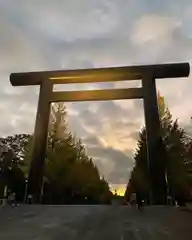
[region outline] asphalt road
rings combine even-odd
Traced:
[[[143,213],[138,212],[136,208],[130,208],[127,206],[58,206],[41,206],[29,205],[31,206],[7,207],[0,208],[0,240],[51,240],[53,239],[58,240],[63,239],[70,240],[74,239],[109,240],[153,240],[173,240],[192,240],[192,213],[186,209],[179,209],[175,207],[155,207],[146,207]]]

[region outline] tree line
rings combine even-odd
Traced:
[[[95,204],[109,204],[112,198],[112,194],[106,180],[100,176],[98,169],[93,162],[92,158],[87,155],[86,150],[81,140],[74,135],[69,131],[66,119],[67,115],[66,106],[62,103],[56,103],[51,106],[51,114],[48,133],[47,147],[43,178],[42,193],[42,198],[41,202],[45,204],[74,204],[78,203]],[[162,95],[158,94],[158,103],[161,127],[161,135],[166,148],[166,177],[168,194],[174,199],[181,202],[186,201],[191,198],[192,180],[192,140],[188,138],[185,131],[180,127],[177,119],[174,121]],[[0,138],[0,198],[4,197],[5,186],[12,192],[16,193],[17,201],[22,202],[26,199],[27,178],[30,165],[33,143],[33,136],[30,134],[16,134],[16,135]],[[150,203],[150,178],[148,168],[146,136],[146,130],[144,126],[140,132],[134,157],[135,165],[130,175],[125,194],[126,199],[129,200],[132,193],[139,189],[142,193],[145,202]]]
[[[175,201],[182,205],[187,201],[191,200],[192,182],[192,140],[188,138],[186,132],[179,126],[178,119],[174,120],[173,121],[172,116],[166,104],[163,96],[158,93],[158,104],[161,127],[161,136],[166,149],[166,154],[165,158],[161,161],[165,161],[166,169],[165,175],[167,184],[167,192],[170,197]],[[125,193],[126,200],[130,200],[131,195],[138,190],[140,191],[142,195],[145,202],[150,203],[150,190],[151,192],[150,183],[150,178],[148,168],[147,150],[146,133],[146,129],[147,128],[143,127],[139,134],[139,138],[137,144],[136,150],[134,156],[134,160],[135,162],[133,170],[132,169]],[[158,152],[155,154],[159,154]]]
[[[90,204],[109,204],[112,196],[108,183],[104,178],[100,176],[98,169],[93,162],[92,158],[87,155],[85,148],[81,140],[72,134],[68,129],[66,118],[67,113],[65,105],[62,103],[56,103],[51,105],[51,111],[48,135],[47,147],[43,178],[41,202],[45,204],[79,204],[83,203]],[[27,180],[31,157],[33,144],[33,136],[29,134],[16,134],[18,135],[8,136],[0,139],[0,192],[1,197],[3,198],[5,186],[12,192],[16,192],[16,200],[20,202],[25,201],[26,197]]]

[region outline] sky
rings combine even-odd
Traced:
[[[190,62],[192,58],[192,2],[188,0],[80,0],[32,0],[0,0],[0,110],[1,114],[0,123],[0,135],[4,136],[17,133],[33,133],[34,127],[39,87],[12,87],[9,81],[9,75],[13,72],[21,72],[51,70],[106,67],[183,62]],[[123,189],[128,180],[129,174],[134,164],[133,155],[140,129],[144,123],[143,105],[142,100],[120,100],[117,101],[73,103],[67,104],[69,128],[73,133],[82,138],[88,153],[93,158],[101,173],[114,188]],[[192,135],[192,123],[189,118],[192,114],[192,100],[191,87],[192,79],[191,74],[188,78],[170,79],[160,79],[156,81],[157,88],[164,97],[174,119],[178,118],[180,123],[188,133]],[[142,84],[139,80],[126,82],[90,84],[80,84],[56,87],[55,90],[101,89],[138,87]]]

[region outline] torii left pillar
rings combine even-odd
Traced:
[[[31,164],[29,172],[28,181],[27,193],[28,195],[32,195],[32,199],[33,203],[40,203],[41,199],[41,190],[43,177],[44,165],[47,141],[48,129],[49,120],[50,108],[50,99],[52,92],[53,87],[53,83],[51,82],[46,79],[41,82],[40,89],[38,105],[37,113],[36,118],[35,129],[33,139],[33,148],[32,155]]]

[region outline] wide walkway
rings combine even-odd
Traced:
[[[143,213],[138,212],[135,208],[130,209],[128,206],[38,206],[32,205],[30,206],[22,206],[14,208],[10,207],[5,207],[0,209],[0,240],[50,240],[54,239],[57,240],[64,239],[69,240],[73,239],[96,240],[122,240],[126,239],[131,240],[192,240],[192,212],[182,209],[178,209],[174,207],[146,207]]]

